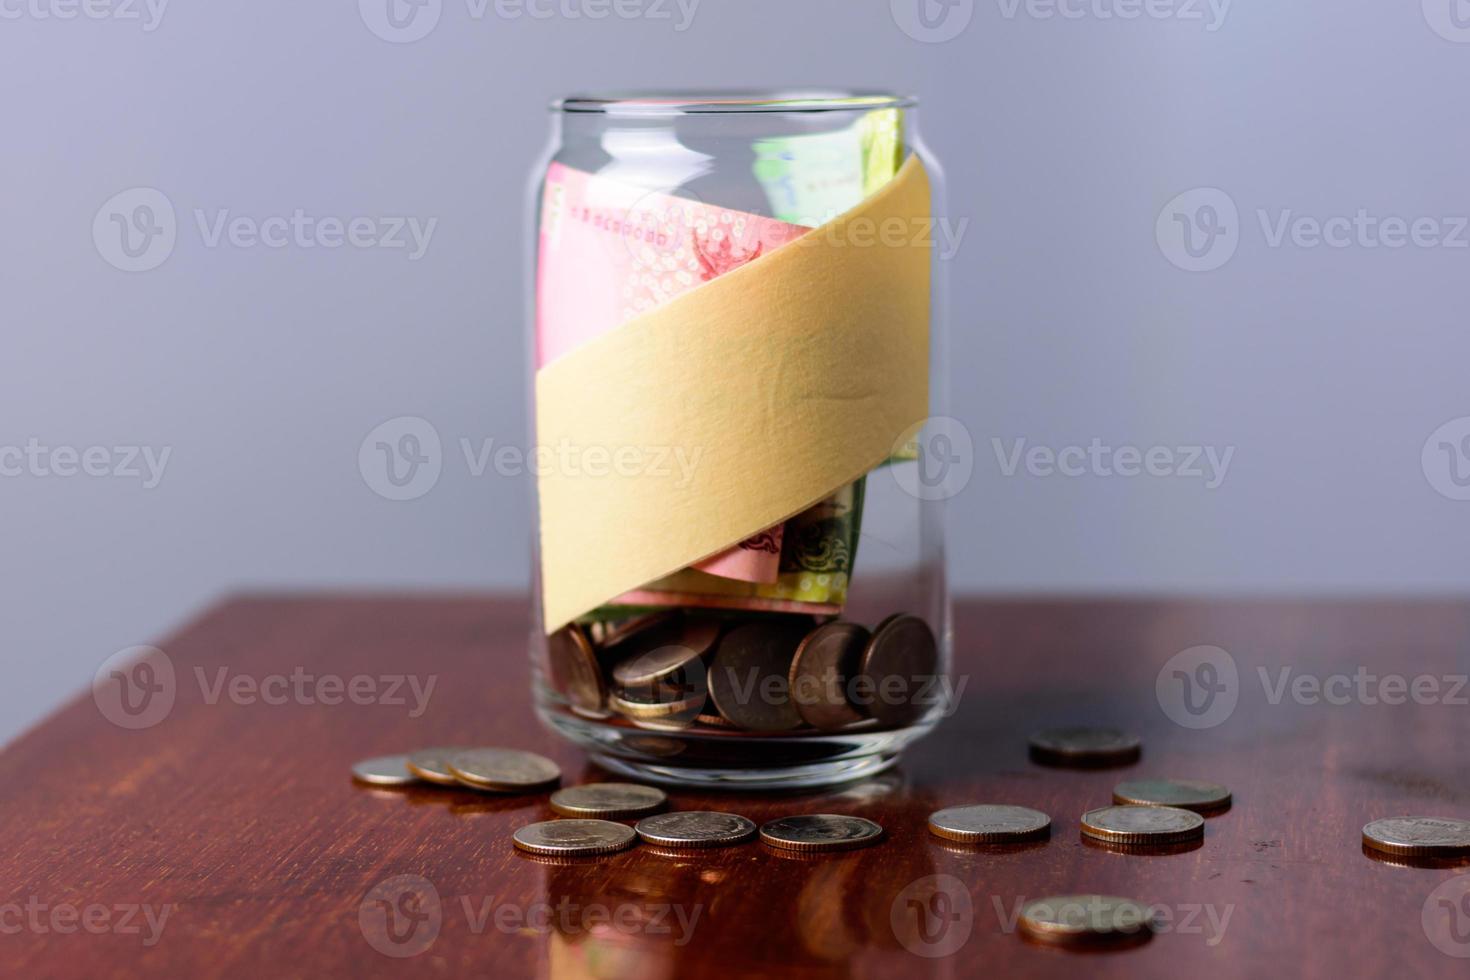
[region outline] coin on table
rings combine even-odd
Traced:
[[[962,843],[1018,843],[1046,839],[1050,830],[1050,819],[1045,813],[1025,807],[1005,805],[967,805],[943,809],[931,815],[928,822],[929,830],[937,836]]]
[[[1398,817],[1375,820],[1364,826],[1362,834],[1364,845],[1387,854],[1412,857],[1454,857],[1470,854],[1470,821],[1453,818],[1433,817]]]
[[[936,640],[927,623],[913,615],[897,614],[887,618],[876,627],[861,656],[858,671],[863,687],[859,700],[867,713],[885,726],[902,727],[915,723],[933,708],[938,707],[938,681],[939,658]]]
[[[1113,789],[1113,801],[1118,804],[1164,806],[1181,808],[1203,814],[1215,813],[1229,807],[1232,798],[1230,790],[1223,786],[1203,781],[1174,779],[1141,779],[1121,782]]]
[[[831,814],[806,814],[775,819],[761,826],[761,839],[767,844],[777,848],[810,852],[845,850],[875,843],[883,834],[881,826],[865,818]]]
[[[707,848],[734,845],[749,840],[756,832],[756,825],[745,817],[729,813],[710,811],[675,811],[644,817],[634,826],[638,836],[647,843],[666,848]]]
[[[498,748],[476,748],[463,750],[449,757],[447,764],[449,770],[459,782],[474,788],[502,792],[527,792],[544,788],[558,781],[561,775],[560,767],[550,759],[530,752]]]
[[[730,631],[719,642],[708,672],[709,694],[720,714],[741,729],[760,732],[786,731],[799,727],[803,720],[790,696],[788,673],[796,648],[810,627],[791,622],[772,621],[746,624]]]
[[[649,786],[628,783],[604,782],[562,788],[551,795],[549,802],[551,808],[558,813],[567,816],[617,820],[646,815],[659,811],[667,805],[668,797],[662,790]]]
[[[407,769],[408,756],[399,754],[372,758],[355,763],[351,769],[353,779],[361,783],[378,786],[402,786],[417,783],[420,778]]]
[[[867,716],[848,699],[849,679],[857,672],[862,655],[871,635],[863,626],[847,622],[832,622],[821,625],[804,637],[798,645],[788,673],[789,688],[798,713],[807,724],[824,731],[838,730],[863,721]]]
[[[461,785],[449,767],[449,757],[464,751],[464,747],[434,747],[413,752],[408,755],[405,764],[408,770],[419,778],[440,785]]]
[[[582,856],[614,853],[632,845],[635,840],[634,830],[624,824],[598,819],[560,819],[531,824],[520,828],[512,835],[515,848],[534,854],[556,856]]]
[[[1204,819],[1197,813],[1179,808],[1160,806],[1115,805],[1092,810],[1084,814],[1081,820],[1081,829],[1083,834],[1094,839],[1119,844],[1173,844],[1201,839],[1204,834]]]
[[[1075,947],[1105,945],[1109,946],[1143,942],[1151,937],[1154,926],[1153,915],[1145,906],[1128,899],[1096,894],[1055,896],[1028,903],[1023,909],[1017,922],[1018,930],[1024,937],[1040,943]]]
[[[1029,741],[1032,758],[1036,761],[1054,765],[1084,767],[1102,767],[1128,764],[1137,760],[1141,753],[1141,740],[1135,735],[1108,728],[1067,727],[1047,730],[1033,734]]]
[[[556,691],[564,696],[573,708],[589,714],[606,714],[607,685],[592,642],[582,627],[574,623],[554,632],[548,639],[548,660],[552,684]]]

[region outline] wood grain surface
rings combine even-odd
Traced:
[[[351,783],[347,767],[358,758],[438,744],[494,744],[538,750],[559,760],[568,782],[607,778],[537,724],[529,707],[523,602],[472,597],[249,597],[224,604],[160,643],[175,669],[175,704],[156,725],[131,731],[109,722],[87,693],[0,753],[0,968],[5,977],[215,976],[236,977],[1047,977],[1466,976],[1470,952],[1470,902],[1440,902],[1470,874],[1465,866],[1405,867],[1369,857],[1359,840],[1368,819],[1408,813],[1470,817],[1470,693],[1455,684],[1470,668],[1470,604],[1453,602],[964,602],[957,607],[957,677],[965,684],[957,712],[887,777],[813,796],[672,794],[675,807],[732,809],[757,821],[798,812],[860,813],[884,825],[887,839],[864,851],[802,860],[754,844],[685,857],[638,848],[606,859],[553,863],[515,853],[508,838],[519,824],[552,817],[544,795],[504,798],[454,790],[372,790]],[[1235,805],[1209,821],[1203,846],[1175,853],[1125,854],[1082,843],[1077,823],[1122,777],[1173,774],[1229,784]],[[1015,911],[1026,899],[1079,891],[1117,894],[1155,905],[1169,921],[1149,943],[1124,951],[1082,954],[1028,945],[1012,929]],[[942,806],[981,801],[1027,804],[1053,816],[1050,842],[1000,850],[949,845],[926,834],[925,817]],[[1046,769],[1027,760],[1025,736],[1036,727],[1109,723],[1144,736],[1143,760],[1120,771]],[[1221,647],[1236,669],[1233,711],[1218,702],[1186,728],[1163,709],[1180,688],[1170,658],[1199,644]],[[321,678],[373,678],[377,703],[322,703]],[[1401,703],[1390,675],[1435,678],[1439,692]],[[421,715],[407,684],[389,693],[392,674],[435,685]],[[431,886],[439,902],[399,903],[401,881]],[[301,694],[278,695],[295,673],[313,678]],[[1186,675],[1218,687],[1230,680],[1188,668]]]

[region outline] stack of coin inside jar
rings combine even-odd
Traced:
[[[946,688],[939,676],[939,652],[935,637],[924,619],[896,613],[870,629],[853,622],[800,615],[758,615],[670,609],[625,618],[574,623],[551,635],[548,650],[548,680],[573,714],[660,731],[774,734],[903,728],[918,722],[941,706]]]

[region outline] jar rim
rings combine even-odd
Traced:
[[[900,109],[915,107],[919,101],[914,97],[885,92],[836,90],[794,91],[713,91],[586,94],[571,96],[556,100],[550,106],[551,111],[565,113],[598,113],[611,115],[674,116],[689,114],[741,113],[801,113],[854,111],[865,112],[880,109]]]

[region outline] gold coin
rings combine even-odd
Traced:
[[[1431,817],[1398,817],[1375,820],[1364,826],[1362,834],[1364,845],[1387,854],[1410,857],[1450,857],[1470,854],[1470,821],[1453,818]]]
[[[558,856],[582,856],[608,854],[620,851],[632,845],[636,838],[632,828],[612,821],[593,819],[548,820],[521,827],[512,835],[515,848],[537,855]]]
[[[552,760],[530,752],[497,748],[478,748],[462,750],[448,758],[447,768],[459,782],[474,788],[503,792],[526,792],[544,788],[558,781],[561,775],[559,767]]]
[[[1084,814],[1081,820],[1081,833],[1094,839],[1123,844],[1169,844],[1201,839],[1204,833],[1204,819],[1198,814],[1178,807],[1117,805],[1092,810]]]
[[[747,818],[734,814],[711,811],[676,811],[647,817],[638,821],[635,828],[638,836],[646,843],[666,848],[704,848],[734,845],[748,840],[756,833],[756,825]]]
[[[1090,894],[1054,896],[1029,903],[1022,911],[1017,923],[1019,931],[1026,938],[1045,944],[1077,947],[1127,945],[1147,941],[1152,935],[1154,925],[1152,913],[1137,902],[1112,896]]]
[[[763,824],[760,831],[762,841],[773,847],[807,852],[845,850],[873,844],[883,835],[882,827],[872,821],[859,817],[830,814],[808,814],[779,818]]]
[[[604,713],[608,689],[594,646],[582,626],[572,623],[552,634],[547,638],[547,653],[552,685],[568,702],[573,709],[594,717]]]
[[[402,786],[417,783],[420,779],[407,768],[408,755],[391,755],[363,760],[354,764],[351,769],[353,779],[361,783],[378,786]]]
[[[1046,814],[1029,808],[1004,805],[970,805],[943,809],[931,815],[928,822],[930,832],[945,839],[965,843],[1017,843],[1044,839],[1049,836],[1050,820]]]
[[[1141,752],[1141,740],[1136,736],[1113,729],[1080,727],[1067,727],[1047,730],[1033,734],[1029,741],[1031,756],[1035,761],[1051,765],[1081,767],[1103,767],[1128,764],[1137,760]]]
[[[449,757],[465,750],[461,747],[435,747],[414,752],[408,755],[405,763],[408,770],[421,779],[440,785],[459,785],[459,781],[449,768]]]
[[[1116,804],[1166,806],[1190,810],[1202,814],[1215,813],[1229,807],[1231,800],[1230,790],[1224,786],[1195,780],[1159,779],[1141,779],[1121,782],[1113,789],[1113,799]]]
[[[667,795],[661,790],[654,787],[628,783],[605,782],[562,788],[551,795],[549,803],[551,808],[558,813],[566,816],[596,818],[614,820],[646,815],[662,809],[667,805]]]

